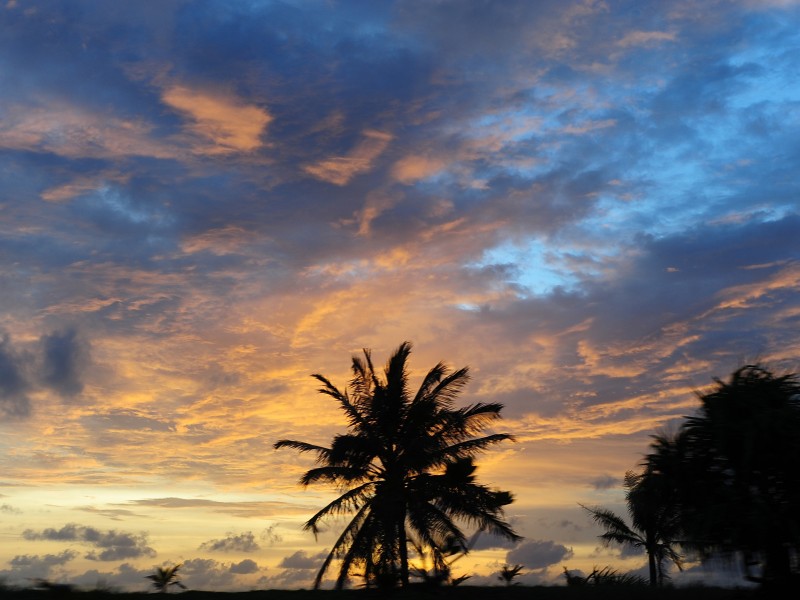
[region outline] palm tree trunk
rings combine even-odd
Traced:
[[[407,587],[409,583],[408,549],[407,544],[407,538],[405,526],[405,515],[404,513],[398,525],[398,539],[399,549],[400,567],[401,587]]]
[[[650,586],[658,586],[658,576],[657,572],[655,552],[649,549],[647,550],[648,557],[649,574],[650,582]]]

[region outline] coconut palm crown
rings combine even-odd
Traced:
[[[369,349],[352,359],[353,378],[343,393],[321,374],[313,375],[322,385],[319,391],[335,400],[348,419],[348,433],[336,435],[328,447],[287,439],[279,440],[274,447],[315,453],[318,465],[304,473],[300,484],[332,483],[344,492],[310,518],[304,527],[316,535],[325,518],[346,514],[353,515],[324,561],[314,581],[317,589],[334,558],[341,561],[336,587],[341,588],[355,568],[361,568],[367,585],[409,584],[409,535],[433,550],[455,542],[467,544],[461,525],[467,524],[511,540],[521,539],[503,519],[503,508],[514,500],[509,492],[491,489],[476,482],[473,456],[492,445],[512,438],[507,434],[478,435],[500,417],[501,403],[478,403],[457,409],[453,402],[469,379],[467,367],[452,372],[443,362],[436,365],[425,376],[416,394],[410,395],[407,364],[412,345],[404,341],[390,358],[382,375],[375,370]]]
[[[157,592],[164,593],[168,592],[171,587],[179,587],[182,589],[187,589],[178,579],[178,572],[182,565],[181,563],[170,567],[157,567],[153,573],[144,577],[150,579]]]

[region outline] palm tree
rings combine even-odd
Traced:
[[[349,432],[335,436],[329,447],[288,439],[278,441],[274,448],[288,448],[316,454],[318,466],[307,471],[299,481],[305,486],[320,482],[331,483],[346,491],[310,518],[304,528],[317,534],[322,521],[335,515],[354,514],[334,544],[315,579],[316,589],[334,558],[342,560],[336,585],[340,590],[354,566],[362,566],[367,583],[408,585],[409,575],[409,532],[423,546],[435,549],[467,541],[459,525],[462,521],[511,540],[521,539],[503,519],[503,507],[513,502],[510,492],[494,490],[475,482],[473,456],[489,446],[511,438],[506,433],[475,437],[500,416],[501,404],[484,402],[456,409],[453,401],[469,379],[467,367],[453,372],[441,362],[428,372],[415,395],[410,394],[406,367],[412,344],[405,342],[391,356],[381,376],[373,366],[370,350],[364,350],[364,358],[352,357],[353,378],[343,393],[321,374],[312,375],[323,385],[318,391],[334,399],[348,418]]]
[[[502,566],[497,579],[505,582],[507,586],[515,585],[519,582],[514,582],[515,578],[520,575],[524,566],[519,564],[511,565],[506,564]]]
[[[626,500],[631,521],[630,527],[622,517],[607,509],[582,507],[590,513],[594,521],[604,528],[605,532],[599,536],[606,546],[613,543],[644,549],[648,557],[649,576],[650,584],[654,586],[662,584],[665,576],[664,563],[667,559],[673,562],[678,568],[682,568],[682,557],[675,549],[679,527],[677,507],[671,499],[674,495],[670,482],[661,474],[647,467],[642,473],[627,472],[625,476]]]
[[[178,586],[182,589],[187,589],[178,579],[178,572],[182,564],[178,564],[171,567],[157,567],[154,573],[144,577],[150,579],[157,592],[164,593],[168,592],[170,587]]]
[[[784,582],[792,577],[793,559],[800,551],[800,520],[797,509],[800,504],[800,436],[800,380],[796,374],[777,375],[761,365],[747,365],[735,370],[727,382],[715,378],[715,388],[698,396],[702,404],[697,415],[686,420],[682,430],[685,442],[683,475],[679,489],[684,523],[691,545],[705,553],[715,551],[729,554],[740,553],[745,562],[746,578],[764,583]],[[760,564],[762,568],[759,575],[750,574],[751,567]]]

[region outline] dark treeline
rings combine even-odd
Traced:
[[[630,525],[621,517],[604,508],[586,508],[605,530],[601,537],[606,543],[620,543],[642,548],[648,553],[651,585],[664,582],[666,562],[674,562],[680,569],[684,555],[704,559],[716,554],[741,563],[747,580],[771,587],[789,587],[797,583],[800,551],[800,383],[796,374],[777,375],[761,365],[749,365],[737,369],[727,381],[716,379],[712,390],[698,394],[700,405],[697,416],[687,417],[674,435],[656,435],[638,471],[626,473],[625,486]]]

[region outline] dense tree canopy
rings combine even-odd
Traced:
[[[716,378],[714,388],[698,395],[701,404],[697,414],[686,419],[675,437],[657,437],[645,462],[646,468],[669,482],[670,491],[664,491],[664,503],[676,504],[679,515],[680,538],[683,546],[705,555],[713,552],[739,555],[743,560],[748,578],[757,581],[783,581],[795,571],[800,541],[800,384],[795,374],[776,375],[761,365],[749,365],[737,369],[727,382]]]

